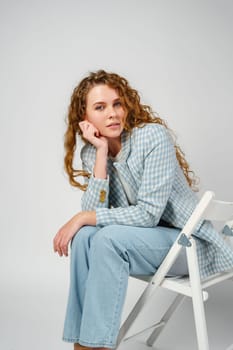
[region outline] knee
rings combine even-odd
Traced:
[[[97,235],[95,236],[94,240],[97,241],[101,240],[102,241],[113,241],[119,239],[119,226],[117,225],[109,225],[104,227],[99,230]]]
[[[123,250],[124,250],[124,241],[121,236],[119,228],[119,225],[110,225],[104,227],[100,229],[93,239],[92,244],[91,242],[92,247],[103,252],[106,249],[113,249],[119,252]]]
[[[72,240],[71,245],[72,251],[80,249],[82,249],[87,246],[90,246],[90,242],[92,238],[97,230],[96,227],[92,226],[83,226],[75,235]]]

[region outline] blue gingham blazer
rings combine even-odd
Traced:
[[[183,227],[197,204],[198,198],[189,186],[176,158],[174,143],[168,131],[164,126],[157,124],[146,124],[145,126],[134,128],[132,133],[122,132],[122,148],[120,161],[115,162],[109,158],[107,166],[108,174],[107,179],[98,179],[93,176],[93,172],[96,154],[96,148],[87,142],[81,150],[81,157],[84,169],[92,174],[88,182],[88,187],[82,198],[82,210],[96,210],[97,226],[104,226],[114,224],[148,227],[153,227],[163,222],[178,229]],[[233,267],[233,251],[224,241],[209,221],[203,221],[199,225],[195,234],[201,277],[205,277],[210,274],[229,269]],[[131,202],[130,204],[121,181],[122,177],[127,182],[130,193]]]

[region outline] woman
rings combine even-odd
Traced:
[[[70,288],[63,339],[74,344],[74,349],[109,349],[115,347],[129,275],[152,275],[157,270],[198,201],[193,191],[195,180],[180,148],[174,143],[171,133],[162,119],[154,115],[150,107],[141,104],[137,91],[131,88],[127,80],[118,75],[101,70],[90,74],[74,89],[68,115],[68,126],[65,138],[65,166],[71,184],[84,190],[82,201],[82,211],[70,219],[58,232],[54,239],[54,249],[60,256],[68,254],[68,244],[72,239]],[[209,222],[203,221],[195,232],[201,276],[233,267],[233,253],[219,237]],[[77,133],[86,142],[81,151],[83,170],[75,170],[73,164]],[[187,269],[185,255],[181,253],[169,274],[187,274]],[[75,178],[80,175],[85,176],[86,184],[80,184]]]

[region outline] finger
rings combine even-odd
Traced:
[[[61,257],[63,254],[62,250],[59,244],[57,247],[57,250],[56,250],[59,256]]]
[[[81,121],[80,123],[79,121],[79,126],[82,132],[84,131],[86,121]]]
[[[53,240],[53,248],[54,252],[57,252],[57,244],[56,235],[55,238]]]
[[[63,255],[64,254],[66,256],[68,256],[68,243],[64,242],[61,242],[60,248]]]
[[[99,137],[99,130],[91,123],[87,121],[83,121],[79,123],[79,125],[84,135],[88,137],[89,135],[89,137],[94,135],[95,136]]]
[[[57,244],[56,235],[53,241],[53,248],[54,252],[57,252]]]
[[[87,130],[91,127],[93,126],[93,124],[85,120],[80,122],[79,121],[79,125],[81,129],[83,132]]]
[[[54,244],[54,250],[55,254],[56,252],[60,255],[58,256],[62,256],[62,251],[60,245],[60,240],[59,233],[56,237],[55,235]]]
[[[96,131],[94,131],[94,136],[95,136],[99,138],[100,135],[99,130],[96,129]]]

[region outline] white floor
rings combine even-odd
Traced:
[[[57,287],[54,290],[45,286],[43,291],[35,286],[18,291],[15,287],[9,288],[9,285],[7,289],[1,288],[0,311],[0,350],[65,350],[72,349],[72,345],[61,341],[61,337],[66,298],[65,292]],[[220,286],[216,286],[209,289],[210,298],[206,303],[206,310],[211,350],[233,350],[233,282],[226,282]],[[167,328],[161,336],[158,343],[154,349],[161,350],[197,350],[194,326],[192,315],[192,308],[189,300],[186,300],[167,326]],[[121,345],[120,350],[144,350],[149,348],[145,346],[146,332],[143,334]],[[160,303],[159,297],[149,308],[150,317],[152,313],[156,314],[156,303]]]

